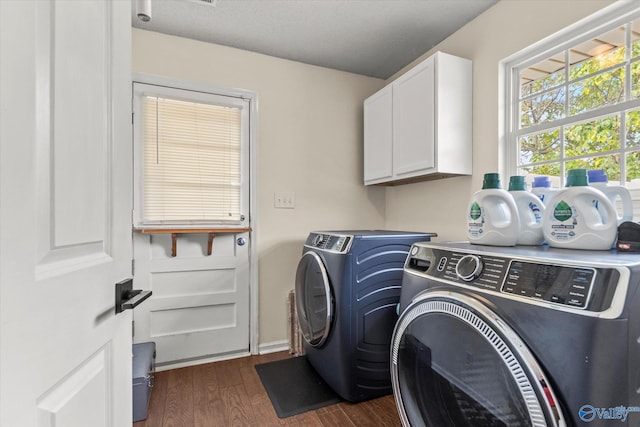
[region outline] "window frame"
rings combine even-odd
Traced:
[[[255,216],[255,182],[255,147],[257,107],[257,97],[255,93],[246,90],[220,87],[142,74],[134,74],[132,82],[133,128],[133,183],[134,187],[132,220],[134,228],[139,230],[150,229],[178,229],[227,228],[248,227]],[[243,217],[238,221],[179,221],[167,223],[145,223],[143,213],[144,200],[143,177],[144,152],[142,118],[142,114],[135,114],[141,111],[142,96],[153,95],[175,99],[236,107],[240,107],[242,116],[241,155],[241,193],[240,210]]]
[[[517,174],[519,159],[519,150],[518,139],[521,135],[530,133],[530,127],[519,133],[520,85],[519,72],[543,60],[619,26],[640,18],[640,4],[635,2],[617,2],[528,47],[501,61],[500,72],[502,99],[501,129],[504,153],[504,169],[508,176]],[[634,108],[640,108],[640,98],[627,100],[617,104],[583,112],[546,123],[536,128],[537,132],[585,122]],[[560,163],[561,180],[567,175],[564,169],[564,149],[562,145],[562,158],[548,163]],[[624,176],[626,164],[621,162],[621,175]],[[590,153],[580,157],[589,158],[599,153]],[[625,84],[629,86],[629,79],[625,79]],[[620,150],[626,150],[623,145]],[[561,132],[560,139],[564,138]]]

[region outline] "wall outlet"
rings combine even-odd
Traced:
[[[277,208],[291,209],[295,208],[295,193],[291,192],[275,192],[274,195],[274,207]]]

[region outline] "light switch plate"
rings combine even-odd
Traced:
[[[276,208],[291,209],[295,208],[295,193],[291,192],[275,192],[274,195],[274,207]]]

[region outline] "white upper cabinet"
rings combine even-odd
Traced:
[[[364,101],[364,181],[366,185],[377,184],[395,185],[412,182],[472,174],[472,61],[438,52],[433,55]]]
[[[365,142],[364,149],[364,178],[365,182],[383,179],[391,179],[393,175],[391,159],[393,151],[392,96],[392,86],[387,86],[364,101],[364,138]]]

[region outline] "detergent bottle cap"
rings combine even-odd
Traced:
[[[589,181],[586,169],[578,168],[580,169],[575,169],[569,170],[566,182],[566,187],[588,186]]]
[[[589,183],[608,183],[608,178],[604,170],[598,169],[600,170],[590,170],[587,172],[588,176]]]
[[[535,188],[541,187],[544,188],[550,188],[551,186],[551,181],[550,177],[546,176],[535,176],[533,181],[532,183],[532,187]]]
[[[501,185],[500,178],[498,173],[485,173],[484,176],[483,185],[482,189],[500,189]]]
[[[511,175],[509,184],[508,191],[522,191],[526,190],[525,176],[512,176]]]

